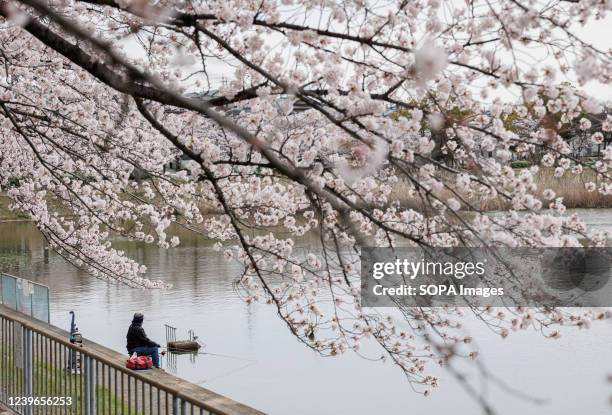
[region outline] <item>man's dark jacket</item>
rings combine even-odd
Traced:
[[[159,344],[149,339],[142,327],[143,318],[142,314],[136,314],[128,330],[127,336],[127,349],[130,353],[134,348],[141,347],[160,347]]]

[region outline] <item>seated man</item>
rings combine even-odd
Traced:
[[[148,338],[142,326],[144,315],[141,313],[135,313],[131,324],[127,333],[127,350],[131,356],[134,352],[138,355],[151,355],[153,366],[159,369],[159,355],[158,348],[161,346]]]

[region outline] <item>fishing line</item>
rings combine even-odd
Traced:
[[[208,355],[226,358],[240,361],[247,362],[246,364],[239,367],[231,370],[209,379],[205,379],[195,383],[198,385],[216,380],[221,378],[226,377],[239,371],[243,370],[248,367],[257,363],[257,360],[238,357],[229,355],[221,354],[206,352],[197,352],[197,354],[202,355]]]
[[[257,361],[253,359],[251,359],[240,357],[230,355],[222,354],[207,352],[186,352],[178,353],[175,351],[168,350],[167,347],[162,347],[162,349],[165,349],[167,353],[172,353],[176,355],[187,355],[191,354],[204,355],[208,355],[220,357],[237,360],[251,362],[256,363]]]
[[[196,352],[178,353],[170,351],[166,347],[167,353],[173,353],[177,355],[187,355],[192,354],[203,355],[207,355],[225,358],[240,361],[247,363],[229,371],[209,379],[205,379],[195,382],[195,383],[199,385],[223,378],[240,371],[245,369],[257,363],[257,360],[223,354],[207,352]]]
[[[249,359],[240,357],[222,354],[213,353],[207,352],[198,352],[198,354],[204,355],[208,355],[222,357],[237,360],[246,361],[256,363],[257,361],[253,359]]]
[[[212,378],[203,380],[196,382],[196,384],[200,385],[204,383],[208,383],[212,381],[217,380],[221,378],[226,377],[239,371],[243,370],[248,367],[255,364],[256,362],[255,360],[251,360],[246,364],[235,369],[229,371],[225,373]]]

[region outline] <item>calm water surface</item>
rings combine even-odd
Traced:
[[[43,239],[30,223],[0,223],[0,268],[18,270],[19,274],[51,286],[51,323],[69,329],[69,310],[75,310],[79,327],[84,336],[120,352],[125,353],[125,334],[133,313],[138,310],[145,314],[145,327],[149,335],[160,343],[164,341],[164,323],[176,326],[180,337],[186,337],[189,329],[194,329],[206,345],[206,353],[194,357],[180,356],[176,363],[176,373],[182,377],[271,414],[478,414],[478,407],[453,378],[443,371],[434,369],[441,378],[440,388],[428,397],[413,393],[401,372],[390,364],[367,361],[351,354],[338,358],[320,358],[296,341],[268,306],[244,303],[231,287],[239,269],[213,251],[210,242],[193,236],[182,238],[182,246],[171,250],[163,250],[153,246],[118,242],[117,246],[128,251],[131,257],[147,265],[150,277],[163,279],[173,284],[173,288],[162,291],[146,291],[114,286],[92,278],[68,265],[61,257],[44,249]],[[483,364],[501,380],[510,386],[544,400],[544,404],[536,405],[472,373],[473,383],[484,391],[501,414],[609,414],[612,385],[606,382],[606,376],[612,372],[612,323],[601,323],[588,330],[565,329],[560,340],[549,340],[534,332],[521,332],[503,340],[478,323],[468,321],[468,330],[478,342]],[[582,214],[592,228],[612,230],[612,210],[583,210]]]

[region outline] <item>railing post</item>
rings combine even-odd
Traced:
[[[95,365],[95,361],[92,357],[88,355],[84,355],[84,360],[85,372],[84,376],[85,386],[84,400],[85,414],[88,415],[94,415],[96,412],[96,404],[95,400],[96,394],[96,382]]]
[[[90,370],[89,365],[89,359],[90,359],[88,355],[82,355],[82,370],[81,375],[84,381],[83,393],[81,397],[85,415],[90,415],[89,400],[89,390],[90,386],[89,379],[89,374]]]
[[[178,415],[179,413],[179,408],[180,400],[177,396],[173,395],[173,400],[172,411],[173,415]]]
[[[32,332],[29,328],[22,326],[22,331],[23,341],[22,343],[23,351],[22,355],[23,359],[23,380],[24,382],[23,389],[25,396],[30,397],[33,395],[33,373]],[[24,413],[28,415],[32,414],[32,406],[27,404],[24,408]]]

